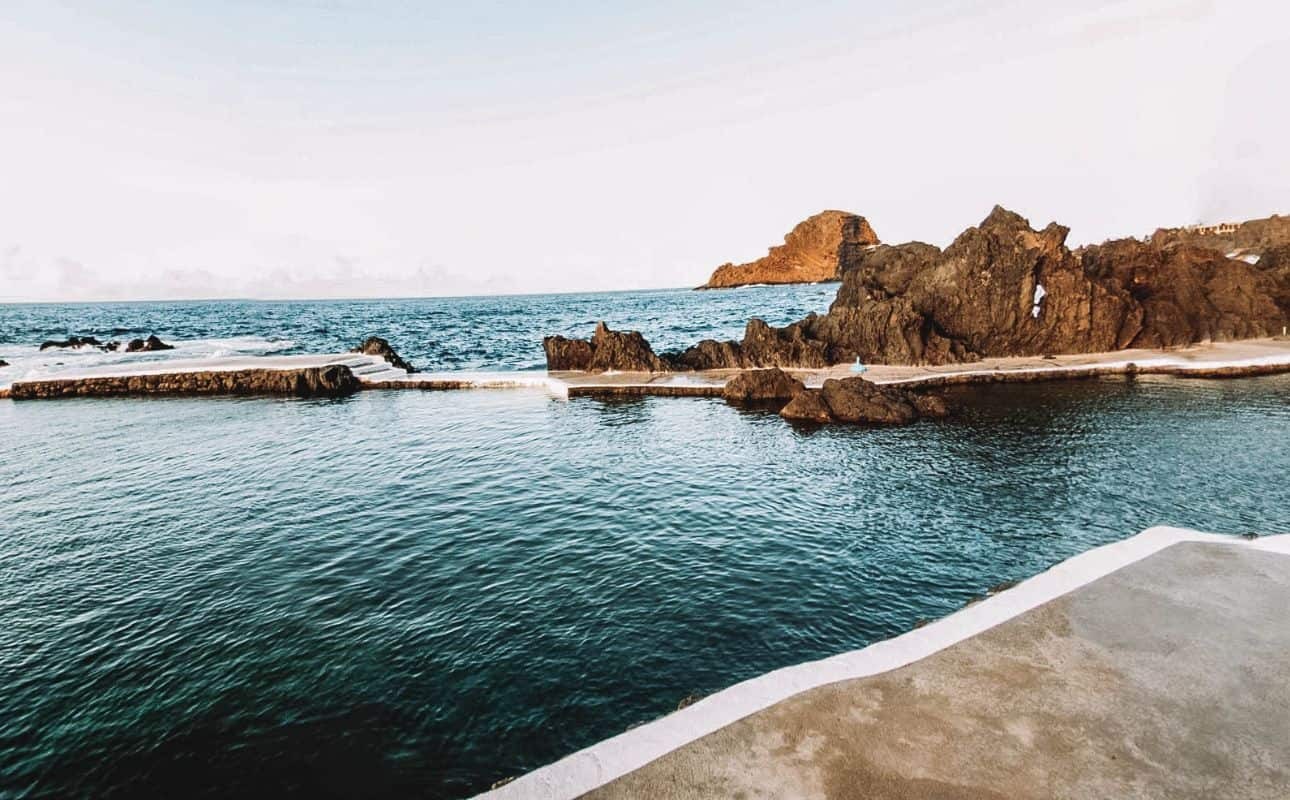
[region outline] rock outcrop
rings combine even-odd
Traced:
[[[543,342],[549,371],[576,370],[592,372],[619,371],[642,372],[672,372],[672,365],[654,353],[649,344],[640,333],[635,331],[623,332],[610,330],[603,321],[598,323],[590,340],[568,339],[561,336],[547,336]]]
[[[827,344],[808,335],[805,323],[794,323],[782,328],[774,328],[756,317],[747,323],[743,340],[739,342],[704,340],[680,353],[667,356],[675,368],[691,370],[780,367],[817,368],[830,364]]]
[[[1068,229],[1055,223],[1037,231],[1018,214],[996,206],[981,224],[964,230],[945,250],[923,243],[860,248],[847,262],[838,293],[827,314],[810,316],[779,329],[751,319],[741,341],[702,341],[684,351],[659,357],[670,369],[692,370],[775,367],[816,368],[854,360],[890,364],[951,364],[995,357],[1104,352],[1136,347],[1155,348],[1277,335],[1290,323],[1290,252],[1269,245],[1255,264],[1186,242],[1124,239],[1071,251],[1065,244]],[[585,369],[576,364],[590,361],[591,346],[570,344],[564,369]],[[640,368],[619,365],[607,354],[596,359],[598,370]],[[639,339],[634,351],[653,352]]]
[[[1290,245],[1290,216],[1273,215],[1266,218],[1250,220],[1236,224],[1157,229],[1150,237],[1151,244],[1161,248],[1182,244],[1200,247],[1236,257],[1259,257],[1276,246]]]
[[[387,340],[376,336],[371,336],[349,352],[359,353],[381,357],[394,367],[412,373],[418,372],[416,368],[400,357]]]
[[[3,360],[4,359],[0,359],[0,368],[2,368],[10,366],[8,362]]]
[[[864,217],[840,211],[824,211],[801,222],[786,236],[783,245],[772,247],[767,256],[749,263],[738,265],[727,263],[717,268],[702,289],[725,288],[754,284],[807,283],[838,280],[846,269],[868,248],[879,243],[878,237]]]
[[[136,338],[129,341],[125,348],[125,352],[149,352],[171,350],[175,349],[174,346],[165,343],[155,335],[150,335],[145,339]],[[110,343],[114,345],[118,343]]]
[[[727,402],[738,404],[765,404],[786,403],[805,388],[802,382],[777,368],[745,371],[730,379],[723,388],[722,395]]]
[[[65,340],[49,340],[42,342],[39,348],[42,352],[47,349],[64,348],[73,348],[85,346],[90,346],[98,348],[103,348],[104,344],[92,336],[71,336]]]
[[[822,423],[833,422],[884,425],[901,425],[911,423],[921,418],[942,418],[950,413],[948,403],[941,396],[912,392],[889,386],[881,386],[865,379],[855,377],[851,378],[826,380],[821,389],[806,389],[796,394],[780,413],[785,419]]]
[[[348,368],[342,365],[281,370],[258,369],[130,375],[126,376],[25,381],[14,383],[10,389],[11,399],[47,399],[67,397],[146,396],[171,395],[275,395],[305,398],[320,397],[342,397],[355,393],[360,387],[360,382]]]

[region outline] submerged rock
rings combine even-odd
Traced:
[[[364,340],[361,344],[350,351],[351,352],[382,357],[395,368],[404,370],[410,373],[414,373],[418,370],[400,357],[387,340],[376,336],[371,336]]]
[[[145,339],[134,338],[128,342],[125,348],[125,353],[162,351],[175,349],[174,346],[165,343],[154,335],[150,335]]]
[[[881,425],[901,425],[911,423],[921,418],[937,419],[950,415],[949,403],[942,396],[904,390],[896,387],[879,385],[863,378],[827,379],[821,389],[806,389],[796,394],[780,413],[785,419],[823,423],[828,422],[857,423]]]
[[[725,288],[754,284],[808,283],[837,280],[865,248],[879,243],[878,237],[864,217],[840,211],[824,211],[801,222],[786,236],[783,245],[772,247],[766,257],[741,265],[728,263],[717,268],[702,289]]]
[[[85,346],[102,347],[102,343],[93,336],[71,336],[65,340],[49,340],[42,342],[39,348],[42,352],[47,349],[64,348],[72,348]]]
[[[778,368],[771,368],[744,372],[730,379],[723,388],[722,395],[727,402],[752,404],[761,403],[787,402],[795,395],[805,389],[804,384]]]
[[[593,372],[617,371],[640,372],[668,372],[673,370],[672,365],[654,353],[649,344],[640,333],[635,331],[622,332],[610,330],[603,321],[598,323],[590,340],[567,339],[561,336],[549,336],[544,339],[543,344],[549,370],[577,370]]]
[[[0,368],[6,367],[10,366],[8,362],[2,359],[0,359]]]

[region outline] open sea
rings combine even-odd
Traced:
[[[776,668],[861,647],[950,612],[1003,581],[1028,577],[1067,557],[1160,523],[1224,532],[1290,533],[1290,375],[1222,381],[1148,377],[955,389],[966,410],[954,419],[895,429],[792,427],[770,412],[738,410],[711,399],[559,400],[539,390],[361,393],[343,401],[215,398],[0,402],[0,798],[248,796],[461,798],[677,708],[678,703]],[[828,307],[836,285],[681,291],[420,300],[0,305],[0,382],[111,360],[344,350],[375,333],[422,369],[541,369],[543,334],[588,335],[596,320],[641,331],[661,351],[711,336],[737,337],[751,314],[778,325]],[[178,350],[130,356],[89,351],[36,351],[40,341],[78,333],[123,340],[155,333]]]

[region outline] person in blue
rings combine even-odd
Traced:
[[[867,371],[867,367],[861,363],[861,359],[857,356],[855,363],[851,365],[850,372],[857,374],[863,373]]]

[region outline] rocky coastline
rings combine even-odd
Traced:
[[[867,246],[851,250],[842,265],[842,281],[830,311],[777,328],[752,318],[741,341],[703,340],[680,352],[656,354],[639,332],[617,332],[600,322],[590,340],[547,337],[544,343],[549,370],[669,372],[774,367],[812,369],[852,361],[902,365],[971,363],[983,358],[1109,352],[1133,348],[1173,348],[1209,341],[1234,341],[1282,334],[1290,320],[1290,230],[1283,241],[1280,227],[1261,226],[1257,258],[1227,257],[1225,239],[1206,246],[1160,234],[1148,241],[1123,239],[1071,250],[1064,244],[1069,230],[1055,222],[1038,231],[1022,216],[998,206],[978,225],[968,228],[943,250],[927,243]]]

